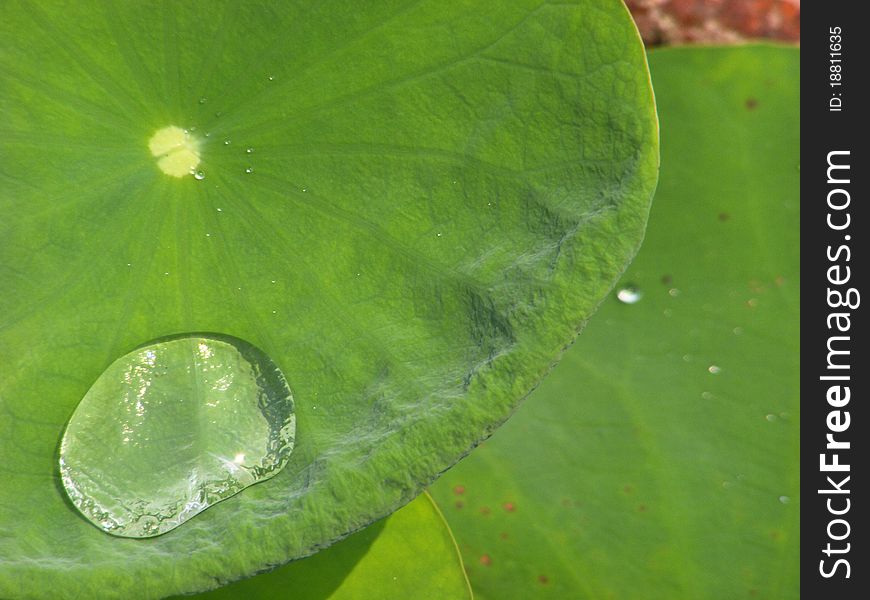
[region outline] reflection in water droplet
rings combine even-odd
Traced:
[[[721,373],[721,369],[719,366],[715,365],[710,365],[707,369],[709,373],[713,374],[717,374]]]
[[[787,504],[791,501],[790,497],[785,495],[781,495],[780,497],[779,495],[779,502],[783,504]]]
[[[60,468],[63,484],[72,502],[90,522],[106,532],[123,537],[149,537],[168,532],[210,506],[278,473],[287,461],[294,445],[295,419],[292,395],[280,370],[262,351],[235,337],[195,335],[154,341],[120,357],[105,370],[90,388],[69,420],[60,448]]]
[[[617,297],[620,302],[627,304],[633,304],[638,302],[642,298],[642,293],[639,288],[633,285],[628,285],[618,290]]]

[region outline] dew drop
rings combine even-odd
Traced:
[[[245,173],[247,174],[251,174],[253,172],[253,168],[249,167],[245,168]]]
[[[676,297],[680,294],[680,290],[676,288],[672,288],[668,290],[668,294],[672,297]]]
[[[627,304],[636,304],[642,297],[642,293],[639,288],[633,285],[628,285],[618,290],[617,297],[620,302]]]
[[[777,416],[774,414],[769,414],[765,416],[765,419],[769,422],[774,422],[777,420]]]
[[[713,374],[717,374],[721,373],[721,369],[719,366],[715,365],[710,365],[707,369],[709,373]]]
[[[268,76],[268,80],[270,81],[274,81],[274,76],[270,76],[272,75]]]
[[[230,145],[232,143],[230,139],[225,139],[223,142],[224,145]]]
[[[191,335],[155,340],[117,359],[102,373],[82,399],[68,423],[61,442],[59,464],[62,481],[69,498],[86,519],[105,532],[124,537],[141,538],[164,534],[211,506],[281,471],[294,447],[295,423],[293,397],[282,373],[265,353],[240,339],[221,335]]]
[[[201,97],[200,99],[199,97],[198,103],[201,105],[205,104],[207,102],[207,98],[205,97]]]
[[[200,170],[201,171],[196,171],[194,174],[194,178],[197,180],[202,180],[206,177],[205,176],[204,172]]]
[[[249,154],[250,154],[254,152],[254,148],[253,147],[249,147],[244,151]]]
[[[791,499],[790,497],[785,495],[782,495],[778,498],[780,503],[785,504],[786,504],[790,503]]]

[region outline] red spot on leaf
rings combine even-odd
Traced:
[[[503,506],[504,510],[508,512],[513,512],[516,510],[516,506],[511,502],[507,502],[503,504]]]
[[[754,98],[750,97],[745,100],[745,106],[747,110],[754,110],[758,105],[758,100]]]
[[[453,490],[455,494],[460,495],[464,494],[465,492],[465,487],[461,485],[456,485]]]
[[[485,516],[490,514],[491,513],[491,509],[489,507],[485,506],[480,509],[480,514],[484,515]]]
[[[493,563],[491,558],[488,554],[484,554],[480,557],[479,561],[481,565],[489,567]]]
[[[628,494],[632,493],[633,489],[633,487],[629,485],[625,485],[623,489],[624,493]]]
[[[724,222],[729,220],[730,219],[730,215],[728,213],[722,212],[723,213],[719,213],[718,218],[720,221]]]
[[[503,540],[507,540],[509,536],[510,535],[506,532],[502,532],[499,537]]]
[[[639,505],[638,507],[638,511],[641,512],[645,512],[647,509],[648,508],[644,505]]]
[[[545,575],[540,575],[536,578],[540,584],[545,585],[549,583],[549,578]]]
[[[455,507],[458,509],[460,509],[464,507],[464,502],[461,500],[457,500],[455,503]]]

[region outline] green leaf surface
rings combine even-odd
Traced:
[[[444,519],[429,495],[425,493],[387,518],[312,556],[279,568],[273,571],[195,596],[197,600],[245,599],[250,600],[391,600],[401,598],[413,598],[439,600],[469,600],[471,592],[456,544]]]
[[[799,497],[799,51],[793,48],[745,47],[661,50],[649,54],[662,130],[661,178],[644,245],[619,286],[637,286],[642,295],[633,305],[610,296],[556,369],[504,427],[439,481],[433,491],[459,542],[476,596],[485,599],[534,598],[715,599],[798,597]]]
[[[572,3],[440,1],[317,2],[146,2],[46,0],[4,3],[0,35],[0,404],[0,597],[147,597],[203,590],[313,552],[401,506],[502,422],[547,370],[620,273],[640,242],[658,166],[656,121],[643,49],[624,6],[615,0]],[[88,388],[113,361],[146,341],[191,331],[235,336],[263,350],[286,376],[296,404],[296,447],[281,473],[213,507],[166,535],[147,540],[113,539],[86,522],[67,502],[59,479],[56,450],[65,424]],[[199,159],[197,178],[165,168],[182,149]],[[188,129],[189,139],[176,131],[155,141],[155,132],[171,126]]]

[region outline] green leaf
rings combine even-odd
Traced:
[[[470,0],[349,2],[132,2],[51,0],[6,3],[0,28],[0,279],[0,557],[0,597],[158,596],[206,589],[310,553],[395,510],[499,425],[541,378],[620,273],[640,242],[657,168],[656,120],[642,47],[624,6],[615,0],[546,4],[524,0],[495,4]],[[112,538],[89,524],[68,504],[59,479],[56,450],[65,424],[88,388],[114,360],[151,339],[194,332],[235,336],[263,350],[285,375],[296,405],[296,447],[281,473],[220,503],[164,536],[143,540]]]
[[[799,51],[793,48],[667,49],[649,54],[662,130],[662,174],[644,245],[619,286],[637,286],[642,298],[631,305],[611,296],[555,370],[503,428],[438,482],[433,492],[454,530],[478,598],[797,598],[799,522]]]
[[[248,600],[391,600],[399,598],[436,598],[448,600],[471,599],[471,592],[455,542],[443,517],[429,495],[424,494],[387,518],[312,556],[250,579],[237,582],[216,590],[197,595],[198,600],[230,600],[241,598]]]

